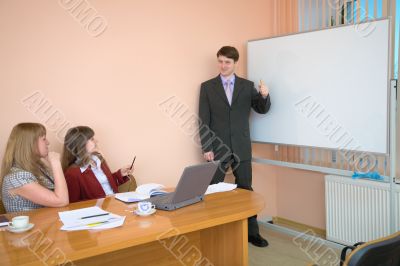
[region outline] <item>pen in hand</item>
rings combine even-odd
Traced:
[[[130,170],[132,170],[136,157],[137,156],[135,156],[129,169]]]

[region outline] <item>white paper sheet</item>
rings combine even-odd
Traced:
[[[221,182],[220,183],[211,185],[209,185],[205,194],[207,195],[210,194],[220,192],[224,192],[233,190],[237,188],[237,184],[234,184]]]
[[[107,222],[96,225],[88,226],[88,225],[72,227],[62,226],[60,229],[64,231],[69,231],[88,230],[92,230],[109,229],[118,227],[123,225],[123,224],[125,220],[126,216],[121,216],[120,219],[117,220],[112,222]]]
[[[61,230],[68,230],[75,231],[73,230],[96,229],[101,229],[117,227],[122,225],[126,216],[121,216],[108,212],[107,212],[96,206],[94,207],[85,208],[69,211],[59,212],[59,216],[64,225],[61,228]]]

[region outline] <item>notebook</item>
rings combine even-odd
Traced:
[[[144,184],[137,187],[135,191],[120,193],[115,194],[115,198],[124,202],[130,203],[135,202],[142,201],[154,196],[167,194],[167,192],[163,190],[164,186],[160,184],[152,183],[147,183],[149,184]]]

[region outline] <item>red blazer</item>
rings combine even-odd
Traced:
[[[79,166],[74,165],[69,167],[65,172],[65,176],[68,188],[69,195],[69,199],[70,203],[75,202],[92,199],[104,198],[106,196],[104,191],[93,172],[90,165],[82,174]],[[120,170],[112,174],[104,159],[101,164],[101,167],[107,178],[114,193],[118,193],[118,186],[124,183],[130,179],[127,176],[123,177]]]

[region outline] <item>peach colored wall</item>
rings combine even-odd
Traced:
[[[278,215],[277,195],[278,191],[278,184],[277,182],[279,178],[277,176],[276,168],[275,166],[253,163],[253,190],[263,195],[265,202],[265,206],[263,210],[258,214],[258,219],[265,221],[265,220],[269,220],[273,217]]]
[[[237,74],[246,76],[246,40],[271,36],[281,32],[285,9],[276,1],[269,0],[169,1],[125,1],[75,0],[45,1],[0,0],[0,31],[2,35],[0,43],[0,88],[3,95],[0,99],[1,113],[0,150],[4,151],[6,140],[13,125],[23,121],[36,121],[47,125],[52,150],[61,151],[61,142],[67,128],[72,125],[86,124],[94,128],[102,149],[112,168],[116,169],[132,160],[133,155],[137,155],[135,172],[139,184],[147,182],[159,182],[169,186],[175,185],[184,166],[202,161],[198,145],[182,129],[183,119],[197,113],[199,86],[201,82],[216,75],[215,54],[219,47],[226,44],[236,46],[241,54]],[[315,178],[294,170],[287,170],[272,166],[253,164],[253,188],[265,197],[266,205],[260,216],[279,216],[316,226],[321,224],[320,210],[315,210],[315,197],[303,201],[305,194]],[[107,22],[107,28],[97,37],[87,30],[87,24],[79,21],[76,11],[68,10],[68,4],[74,2],[88,4]],[[173,95],[183,106],[180,112],[188,111],[181,119],[172,118],[158,105]],[[303,204],[314,204],[313,209],[299,208]],[[302,216],[301,210],[310,211]],[[34,98],[40,102],[33,103]]]
[[[263,164],[253,163],[253,173],[254,179],[253,183],[254,190],[264,195],[266,205],[263,211],[258,215],[261,220],[276,216],[284,218],[304,224],[323,229],[326,227],[325,222],[325,199],[324,178],[323,174],[316,172],[300,170]],[[273,145],[253,144],[253,157],[274,159]]]
[[[259,215],[257,219],[264,220],[269,220],[278,214],[277,205],[277,190],[278,192],[277,182],[278,178],[277,173],[277,167],[264,164],[254,163],[252,164],[253,170],[253,189],[263,195],[265,200],[265,207]],[[252,144],[253,153],[253,157],[258,158],[272,158],[273,152],[270,148],[265,145],[259,144]]]
[[[324,179],[323,174],[315,172],[279,167],[277,170],[277,212],[277,216],[308,225],[323,229],[326,228],[325,219],[325,198]]]
[[[29,1],[15,0],[1,0],[0,5],[0,87],[3,95],[0,100],[1,112],[0,150],[4,151],[6,140],[12,127],[21,121],[36,121],[47,125],[52,150],[61,151],[61,142],[67,128],[71,125],[88,125],[94,128],[101,147],[112,169],[131,163],[133,155],[137,155],[135,170],[138,184],[155,181],[169,186],[175,185],[184,166],[202,161],[198,145],[181,130],[182,119],[171,119],[158,105],[173,95],[186,106],[187,114],[197,114],[199,87],[201,82],[218,74],[215,53],[223,45],[235,45],[241,54],[237,73],[244,76],[246,67],[246,42],[250,39],[271,36],[273,26],[273,1],[257,0],[248,1],[242,0],[197,1],[171,0],[140,1],[62,0],[58,1],[46,0]],[[67,9],[74,2],[88,4],[107,22],[107,28],[98,37],[93,37],[86,28],[87,22],[80,22],[75,11]]]

